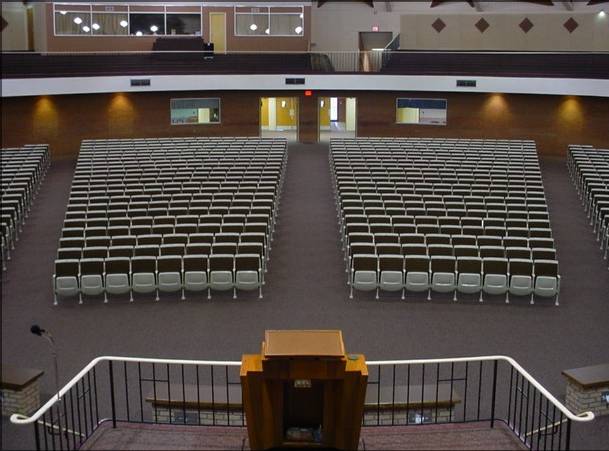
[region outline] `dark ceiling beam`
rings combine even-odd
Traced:
[[[588,3],[588,5],[609,4],[609,0],[590,0]]]

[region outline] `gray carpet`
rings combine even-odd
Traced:
[[[234,450],[249,449],[246,429],[241,427],[229,428],[133,424],[119,422],[114,430],[110,422],[105,422],[81,449],[86,450],[162,450],[166,449],[187,450]],[[359,450],[459,450],[463,449],[478,450],[517,450],[526,449],[510,430],[499,422],[492,430],[487,423],[471,423],[471,424],[394,427],[389,430],[384,427],[363,428],[360,438]]]
[[[131,305],[118,300],[105,306],[100,300],[87,301],[81,306],[71,299],[54,308],[52,304],[51,274],[73,172],[73,163],[55,163],[50,170],[2,282],[2,363],[44,369],[43,388],[48,393],[52,388],[52,361],[45,342],[29,333],[30,324],[38,323],[53,333],[59,345],[61,382],[65,382],[88,362],[98,355],[114,355],[239,360],[242,353],[258,352],[265,328],[342,328],[348,352],[363,352],[368,359],[402,359],[506,354],[515,358],[558,397],[564,397],[565,384],[560,374],[562,369],[609,362],[609,272],[569,179],[564,160],[544,160],[542,168],[563,279],[560,307],[554,307],[551,302],[540,302],[531,307],[526,300],[515,300],[509,306],[497,301],[481,304],[471,301],[452,303],[448,297],[427,302],[423,296],[409,295],[407,302],[391,295],[375,302],[373,294],[363,294],[349,301],[339,243],[326,145],[290,145],[287,175],[263,301],[249,294],[232,301],[230,294],[215,294],[212,300],[192,297],[184,303],[166,296],[159,303],[139,298]],[[574,447],[609,449],[609,422],[607,417],[590,425],[574,427]],[[23,432],[9,427],[4,430],[2,442],[4,448],[27,448]]]

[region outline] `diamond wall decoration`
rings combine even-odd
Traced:
[[[521,22],[520,22],[519,26],[522,30],[524,33],[528,33],[534,26],[534,24],[527,18],[526,18]]]
[[[482,18],[477,22],[476,21],[475,27],[481,32],[479,33],[484,33],[490,26],[490,24],[483,18]]]
[[[579,23],[574,19],[571,16],[563,25],[568,32],[571,33],[576,30],[579,26]]]
[[[439,18],[438,18],[432,23],[432,27],[436,32],[440,33],[446,26],[445,22],[443,21]]]

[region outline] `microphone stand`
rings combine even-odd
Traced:
[[[53,336],[49,333],[45,331],[41,333],[41,336],[45,338],[50,345],[54,363],[54,379],[56,394],[58,401],[61,400],[59,383],[58,368],[58,359],[56,345]]]

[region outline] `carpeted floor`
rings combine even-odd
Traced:
[[[166,449],[187,450],[234,450],[249,449],[246,429],[239,427],[232,428],[155,425],[120,423],[113,429],[110,422],[106,422],[96,432],[80,449],[85,450],[162,450]],[[359,450],[518,450],[525,449],[521,443],[503,423],[498,423],[492,430],[487,423],[472,423],[470,424],[418,426],[388,428],[380,427],[362,429]]]
[[[167,296],[157,303],[139,297],[133,305],[118,301],[105,305],[99,300],[86,301],[85,306],[69,300],[53,308],[50,278],[75,164],[63,162],[53,163],[2,281],[2,363],[44,369],[43,388],[47,394],[52,390],[52,360],[45,341],[28,333],[30,325],[36,322],[53,333],[59,346],[61,384],[65,382],[95,356],[108,355],[239,360],[242,353],[257,352],[265,329],[341,328],[348,351],[364,353],[368,359],[401,359],[506,354],[515,358],[558,397],[564,397],[565,383],[560,373],[562,369],[609,362],[609,274],[570,180],[563,160],[543,160],[542,168],[563,279],[560,307],[554,307],[551,302],[540,302],[531,307],[526,300],[515,300],[508,306],[498,300],[482,304],[465,300],[453,304],[448,297],[427,302],[423,296],[409,295],[407,301],[400,301],[398,296],[384,296],[377,302],[370,293],[349,300],[338,236],[326,145],[290,145],[288,169],[263,301],[249,294],[232,301],[230,294],[215,294],[212,300],[191,297],[186,303]],[[573,427],[574,447],[609,449],[609,422],[606,417],[590,425]],[[3,431],[2,448],[27,448],[23,434],[9,427]]]

